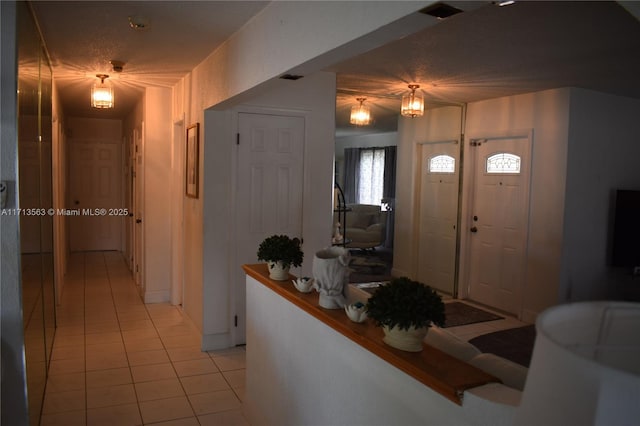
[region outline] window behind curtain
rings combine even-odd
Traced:
[[[375,148],[373,149],[362,149],[360,153],[360,164],[358,184],[358,203],[363,204],[369,204],[380,205],[383,197],[385,161],[385,152],[383,148]]]

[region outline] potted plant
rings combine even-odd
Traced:
[[[272,235],[261,242],[259,246],[257,254],[258,260],[262,260],[267,262],[270,274],[270,278],[281,281],[289,279],[289,270],[291,266],[296,267],[301,266],[303,259],[303,253],[300,247],[301,241],[297,238],[291,238],[285,235]]]
[[[423,348],[422,342],[429,328],[432,324],[444,326],[445,316],[444,304],[441,296],[428,286],[405,277],[392,279],[390,283],[380,287],[376,291],[369,299],[366,306],[367,315],[374,320],[375,324],[383,327],[385,334],[383,341],[393,347],[407,351],[418,352]]]

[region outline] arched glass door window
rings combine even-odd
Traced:
[[[510,153],[500,152],[488,156],[486,162],[486,173],[491,174],[519,174],[521,171],[521,158],[518,156]]]
[[[443,154],[432,157],[429,161],[428,169],[430,173],[455,173],[455,158],[451,156]]]

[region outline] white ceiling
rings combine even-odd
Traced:
[[[203,60],[250,19],[266,6],[269,2],[249,1],[32,1],[33,8],[39,22],[52,61],[54,76],[59,89],[61,100],[68,115],[73,115],[106,118],[124,118],[140,97],[144,87],[155,86],[171,87]],[[111,110],[97,110],[89,107],[91,86],[98,81],[95,74],[108,74],[115,91],[115,108]],[[125,62],[124,71],[119,74],[112,71],[111,59]],[[129,21],[130,16],[135,22],[146,24],[146,28],[138,30],[131,28]]]
[[[558,2],[532,1],[501,7],[489,3],[439,22],[425,30],[329,68],[338,75],[337,124],[339,135],[395,130],[401,97],[409,83],[418,83],[424,91],[427,107],[466,102],[566,86],[574,86],[640,98],[640,21],[615,2]],[[124,118],[145,86],[171,86],[192,69],[268,3],[261,2],[233,1],[224,2],[202,1],[58,2],[37,0],[33,5],[52,59],[55,76],[65,110],[70,115]],[[89,106],[89,91],[97,73],[108,73],[116,90],[116,108],[112,110],[92,110]],[[366,96],[376,122],[374,126],[357,128],[348,125],[348,113],[357,96]],[[149,24],[145,30],[135,30],[129,27],[129,17],[139,17]],[[125,62],[124,73],[114,73],[109,62],[114,59]],[[625,6],[638,8],[638,2],[624,2]]]

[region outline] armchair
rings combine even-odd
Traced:
[[[343,228],[344,236],[347,241],[346,248],[360,248],[362,249],[373,248],[384,244],[386,233],[386,211],[381,211],[381,207],[377,205],[355,204],[346,205],[347,208],[346,221]]]

